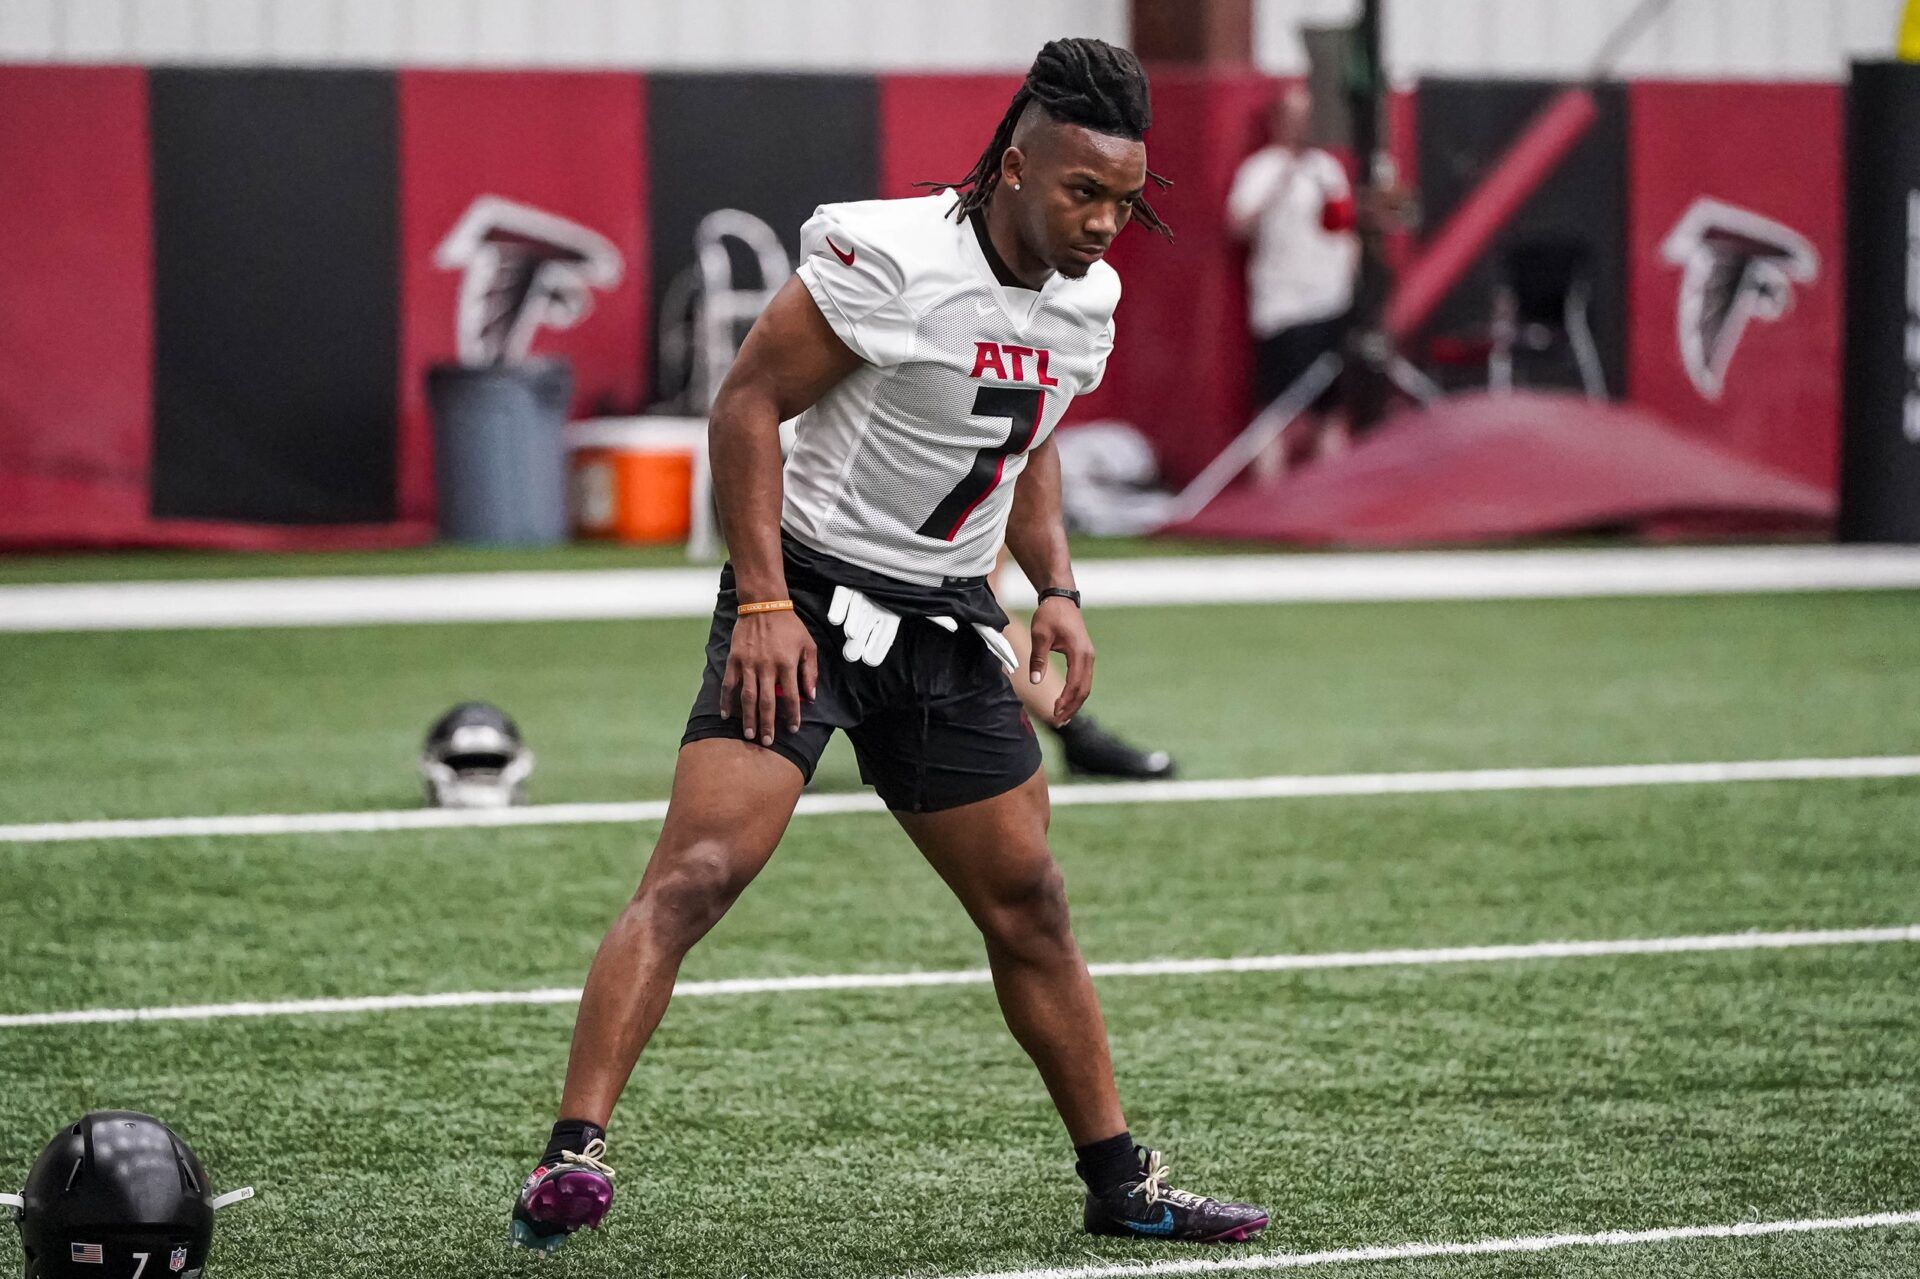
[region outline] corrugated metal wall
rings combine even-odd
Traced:
[[[1677,0],[1622,64],[1621,74],[1636,78],[1840,79],[1850,57],[1890,55],[1904,0]],[[1389,0],[1388,57],[1395,76],[1406,80],[1429,75],[1563,77],[1584,75],[1611,31],[1639,0]],[[1304,23],[1351,22],[1356,0],[1258,0],[1257,59],[1266,69],[1290,73],[1304,66],[1296,31]]]
[[[1124,41],[1127,28],[1127,0],[692,0],[0,0],[0,58],[76,61],[144,61],[613,66],[651,68],[747,67],[813,69],[1022,67],[1046,38],[1070,32]]]
[[[623,66],[652,68],[733,67],[816,69],[1017,69],[1048,37],[1072,32],[1125,40],[1128,0],[544,0],[0,0],[0,59],[69,61]],[[1622,69],[1629,75],[1659,77],[1840,78],[1848,57],[1889,53],[1903,0],[1679,0]],[[1396,75],[1569,75],[1583,71],[1609,29],[1635,0],[1395,0],[1390,15],[1389,49]],[[1302,64],[1296,30],[1302,22],[1350,19],[1355,0],[1258,0],[1257,59],[1267,70],[1293,71]]]

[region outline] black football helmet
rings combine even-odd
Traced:
[[[91,1112],[56,1135],[36,1159],[20,1196],[0,1196],[13,1207],[25,1250],[24,1279],[199,1279],[206,1265],[216,1209],[252,1196],[252,1188],[214,1196],[203,1166],[188,1145],[157,1118],[128,1110]]]
[[[439,718],[428,731],[420,762],[428,804],[448,808],[495,808],[527,803],[526,781],[534,766],[534,754],[526,747],[513,720],[497,707],[477,700],[458,704]]]

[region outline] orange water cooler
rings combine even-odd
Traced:
[[[706,422],[696,419],[662,417],[596,418],[570,424],[567,431],[572,523],[576,538],[640,544],[677,543],[688,539],[706,502]]]

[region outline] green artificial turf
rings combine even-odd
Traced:
[[[1920,820],[1920,780],[1894,779],[1527,793],[1071,807],[1056,813],[1053,833],[1087,954],[1106,960],[1509,943],[1554,939],[1920,923],[1920,860],[1912,852]],[[0,845],[0,874],[20,891],[0,902],[0,1011],[577,985],[603,928],[635,885],[658,825],[641,825]],[[738,907],[687,964],[688,978],[979,967],[980,943],[946,891],[888,816],[803,816]],[[196,945],[176,950],[182,924],[190,924]]]
[[[1188,776],[1912,753],[1920,737],[1920,593],[1841,593],[1758,597],[1093,609],[1088,621],[1100,653],[1090,714],[1144,743],[1172,750]],[[0,823],[75,818],[386,808],[419,802],[413,759],[428,723],[463,698],[493,699],[517,717],[540,759],[531,790],[539,802],[663,797],[703,662],[704,620],[184,632],[0,634]],[[842,743],[820,771],[821,788],[856,788],[858,775]]]
[[[1910,1210],[1920,1163],[1909,1129],[1920,1082],[1913,1046],[1920,966],[1906,949],[1870,948],[1753,956],[1657,957],[1502,967],[1145,980],[1106,987],[1115,1059],[1136,1131],[1168,1149],[1185,1185],[1250,1197],[1276,1213],[1261,1249],[1290,1250]],[[614,1132],[622,1195],[608,1232],[575,1243],[561,1273],[577,1275],[768,1276],[942,1274],[1110,1259],[1190,1257],[1180,1246],[1093,1242],[1081,1237],[1066,1144],[1031,1070],[1002,1030],[989,992],[975,988],[687,1001],[675,1007],[638,1073]],[[222,1222],[219,1275],[506,1276],[533,1268],[501,1243],[509,1192],[537,1147],[565,1057],[567,1010],[531,1009],[6,1032],[15,1069],[38,1082],[0,1098],[5,1164],[20,1168],[42,1136],[86,1106],[136,1103],[173,1116],[200,1145],[219,1184],[256,1183],[262,1198]],[[1803,1263],[1756,1269],[1768,1246],[1709,1242],[1660,1250],[1678,1257],[1717,1256],[1721,1274],[1816,1275],[1850,1254],[1894,1274],[1920,1260],[1920,1233],[1802,1241]],[[1550,1273],[1582,1275],[1592,1258],[1560,1253]]]
[[[280,553],[154,550],[0,555],[0,584],[325,576],[351,576],[436,573],[687,567],[691,562],[682,545],[643,546],[601,542],[582,542],[550,547],[495,547],[442,544],[374,551]],[[1255,544],[1179,538],[1114,538],[1075,536],[1072,553],[1079,560],[1142,556],[1275,553],[1283,549]]]
[[[609,1227],[542,1267],[502,1246],[508,1197],[543,1139],[564,1066],[571,1009],[542,1006],[0,1030],[0,1186],[11,1188],[54,1127],[91,1107],[127,1106],[162,1113],[199,1146],[220,1186],[256,1183],[261,1199],[222,1215],[210,1278],[612,1276],[888,1279],[1196,1255],[1191,1249],[1085,1239],[1063,1133],[983,986],[689,998],[671,1008],[614,1126],[620,1197]],[[1117,1066],[1134,1131],[1167,1150],[1179,1184],[1270,1204],[1266,1253],[1920,1210],[1920,944],[1101,980]],[[1178,752],[1192,775],[1913,753],[1920,734],[1920,595],[1832,596],[1096,611],[1099,715]],[[1053,829],[1085,952],[1094,960],[1291,953],[1920,923],[1920,780],[1891,779],[1060,808]],[[521,717],[539,753],[538,800],[661,796],[699,660],[700,623],[666,622],[0,637],[0,821],[414,805],[411,754],[427,718],[458,696],[493,696]],[[632,889],[654,827],[642,825],[0,845],[0,1012],[576,985],[604,924]],[[978,967],[978,938],[890,819],[878,814],[801,817],[768,869],[686,966],[687,978]],[[1920,1275],[1920,1228],[1321,1267],[1327,1276],[1832,1278]],[[822,771],[825,787],[856,784],[844,753]]]

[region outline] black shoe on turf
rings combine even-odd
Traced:
[[[1159,1239],[1179,1242],[1234,1243],[1250,1241],[1269,1223],[1268,1211],[1248,1204],[1226,1203],[1166,1186],[1171,1167],[1162,1163],[1160,1153],[1140,1147],[1141,1176],[1103,1196],[1087,1195],[1084,1214],[1085,1230],[1092,1235]]]
[[[1056,730],[1061,740],[1069,774],[1138,780],[1168,779],[1174,774],[1175,764],[1168,752],[1141,750],[1118,738],[1085,714]]]

